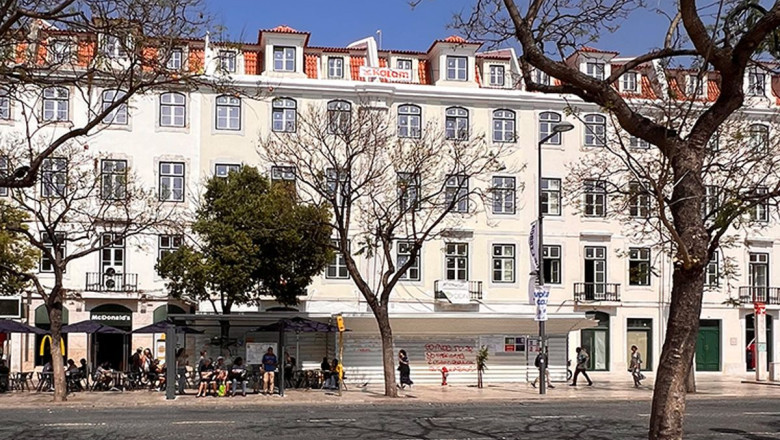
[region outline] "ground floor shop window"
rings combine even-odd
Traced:
[[[33,348],[35,356],[34,358],[35,366],[42,366],[51,361],[50,346],[51,348],[51,336],[47,335],[35,335],[35,344]],[[35,327],[48,331],[51,327],[48,311],[44,304],[35,309]],[[62,316],[62,324],[65,325],[69,323],[69,313],[67,308],[63,307]],[[66,333],[61,335],[64,345],[66,355],[67,353],[67,344],[68,338]]]
[[[581,330],[581,341],[580,346],[586,349],[590,357],[589,362],[588,369],[595,371],[609,371],[609,365],[610,342],[609,329],[609,314],[601,312],[589,312],[585,314],[589,319],[594,319],[598,321],[598,326],[594,328]]]
[[[648,371],[652,370],[652,319],[639,319],[629,318],[627,321],[627,345],[626,349],[627,357],[627,365],[630,365],[631,350],[631,346],[636,345],[641,356],[642,360],[642,370]]]
[[[755,320],[754,314],[749,314],[745,316],[746,324],[746,331],[745,335],[746,347],[746,370],[755,370],[756,364],[756,359],[758,352],[758,347],[756,343]],[[767,357],[767,369],[770,362],[773,362],[773,317],[770,315],[766,315],[766,337],[765,337]]]

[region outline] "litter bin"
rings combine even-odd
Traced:
[[[780,362],[771,362],[769,365],[769,380],[772,381],[780,381]]]

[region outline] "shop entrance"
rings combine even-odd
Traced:
[[[127,367],[128,353],[128,343],[129,335],[103,334],[94,334],[92,338],[93,365],[99,365],[105,362],[109,363],[111,368],[124,371]],[[128,332],[132,330],[132,310],[124,306],[115,304],[106,304],[91,309],[91,319],[93,320]]]

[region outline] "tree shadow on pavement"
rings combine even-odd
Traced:
[[[711,431],[721,434],[732,434],[738,436],[746,440],[777,440],[778,437],[776,435],[770,436],[754,433],[748,432],[743,430],[726,428],[712,428]]]

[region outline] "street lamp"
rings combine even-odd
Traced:
[[[551,133],[539,141],[537,151],[538,155],[537,160],[537,229],[538,233],[536,254],[538,259],[536,277],[537,285],[541,287],[544,285],[543,268],[543,225],[542,202],[542,147],[544,143],[561,133],[569,131],[575,128],[573,124],[564,121],[556,124],[551,127]],[[539,321],[539,335],[540,341],[539,348],[540,352],[543,356],[547,355],[546,346],[546,336],[545,321]],[[547,362],[543,362],[539,374],[540,386],[539,390],[540,394],[546,394],[546,388],[547,386],[545,373],[547,368]]]

